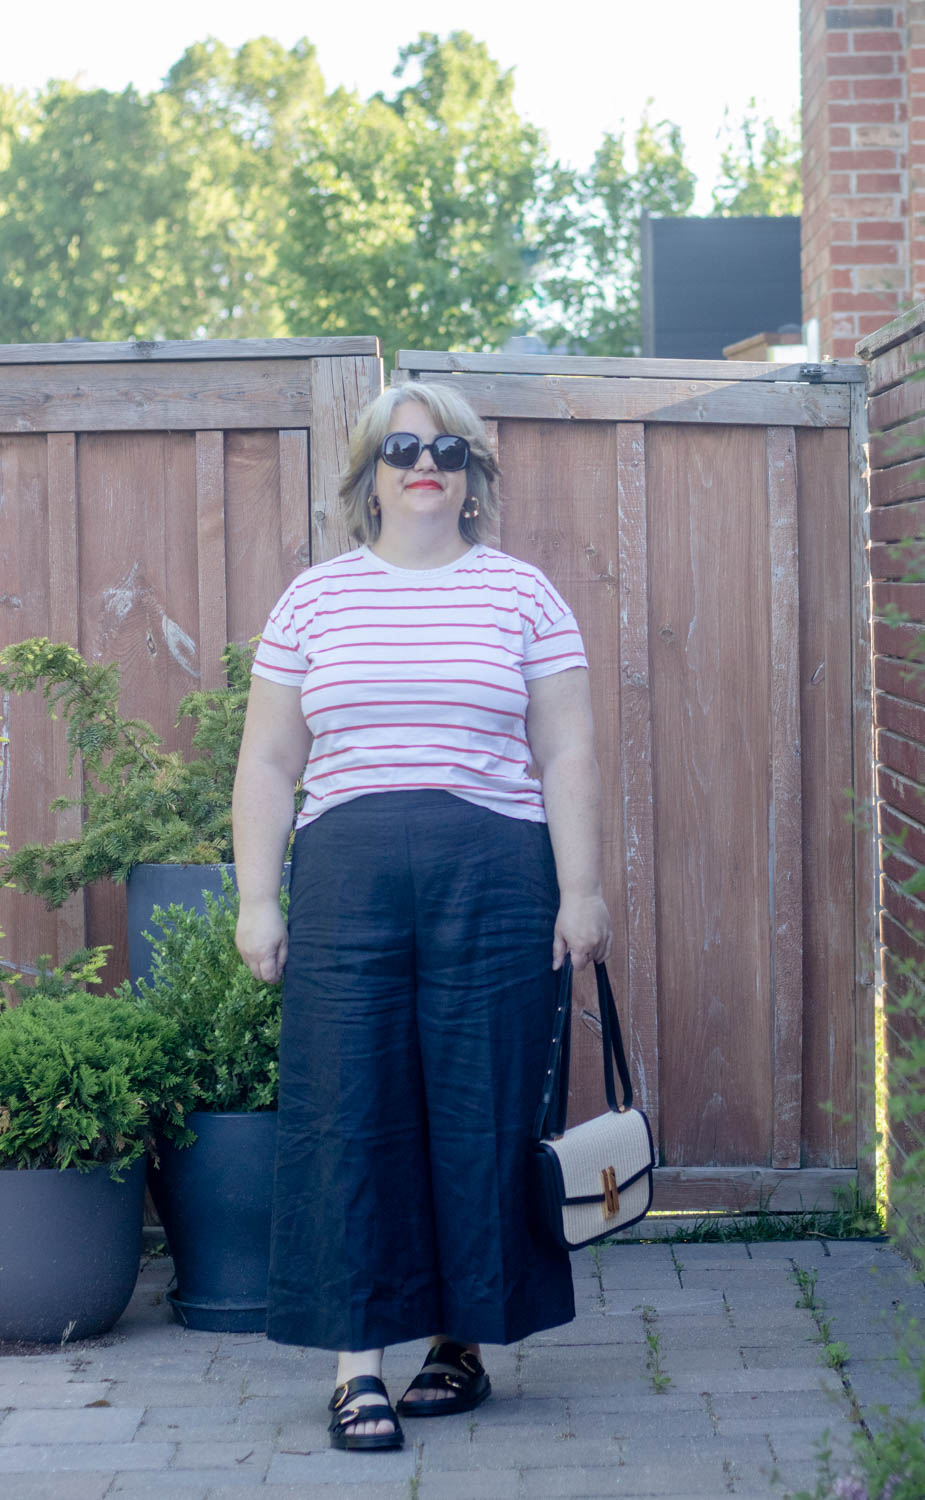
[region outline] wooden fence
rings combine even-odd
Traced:
[[[823,1201],[850,1176],[872,1124],[874,842],[868,823],[850,823],[849,788],[863,802],[870,797],[871,751],[866,539],[864,369],[855,364],[794,368],[729,363],[519,358],[401,352],[392,380],[449,380],[494,424],[503,474],[502,546],[542,566],[575,608],[587,644],[605,789],[607,892],[619,932],[612,966],[631,1038],[633,1072],[661,1144],[657,1202],[661,1207],[733,1206],[769,1197],[782,1208]],[[594,1008],[585,985],[574,1037],[576,1119],[599,1111],[602,1101]]]
[[[869,361],[871,545],[874,713],[882,863],[880,928],[884,987],[884,1056],[887,1090],[894,1106],[921,1093],[923,1078],[902,1076],[897,1065],[909,1056],[909,1042],[925,1043],[921,1019],[897,1004],[910,990],[922,993],[925,976],[925,893],[906,894],[904,884],[925,869],[925,383],[925,304],[921,304],[863,341],[857,349]],[[890,1180],[905,1171],[911,1153],[925,1150],[925,1119],[920,1108],[905,1121],[892,1117],[888,1129]],[[915,1211],[907,1193],[893,1197],[898,1224],[910,1243],[925,1251],[925,1202]],[[907,959],[919,966],[914,977],[901,972]]]
[[[783,370],[761,365],[406,354],[393,379],[451,379],[494,426],[505,478],[501,545],[541,566],[575,607],[589,649],[607,801],[607,890],[620,932],[613,967],[630,1035],[634,1073],[660,1142],[657,1207],[688,1209],[826,1203],[836,1185],[852,1178],[873,1112],[862,1063],[873,1034],[873,840],[862,823],[850,824],[846,789],[868,798],[871,766],[864,471],[864,371],[854,364]],[[191,685],[215,682],[223,642],[252,636],[285,583],[299,568],[348,546],[332,502],[348,429],[382,379],[374,339],[0,348],[0,643],[39,633],[74,642],[89,656],[123,663],[127,712],[146,716],[174,742],[175,704]],[[63,779],[63,736],[26,698],[5,706],[11,733],[0,810],[13,842],[66,835],[73,824],[44,810]],[[124,967],[122,890],[101,885],[54,917],[26,898],[0,893],[9,958],[68,951],[80,940],[116,941],[114,974]],[[600,1109],[594,1004],[582,988],[576,1013],[574,1119]]]
[[[376,338],[0,346],[0,645],[39,634],[71,643],[92,659],[121,663],[124,712],[150,720],[170,744],[188,747],[189,729],[175,731],[176,706],[186,691],[221,683],[220,656],[228,640],[246,641],[261,629],[269,608],[301,566],[344,550],[348,542],[335,508],[337,477],[355,416],[382,387]],[[28,840],[69,837],[78,813],[49,814],[48,802],[66,786],[63,726],[50,724],[37,694],[2,704],[10,740],[0,781],[0,828],[7,828],[12,848]],[[102,881],[52,915],[35,899],[0,891],[0,930],[5,930],[4,956],[26,967],[40,954],[65,955],[86,940],[115,945],[107,979],[122,978],[127,966],[123,889]]]

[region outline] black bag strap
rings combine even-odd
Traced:
[[[570,957],[566,956],[561,973],[559,995],[540,1102],[534,1124],[533,1135],[535,1139],[560,1135],[564,1132],[567,1112],[570,1057],[570,1024],[573,972]],[[634,1099],[614,997],[605,965],[596,962],[595,970],[601,1025],[604,1081],[608,1105],[613,1112],[629,1109]],[[613,1070],[615,1060],[623,1095],[622,1107],[617,1101]]]

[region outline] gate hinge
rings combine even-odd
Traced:
[[[823,366],[820,364],[806,364],[799,367],[799,380],[807,383],[818,384],[823,382]]]

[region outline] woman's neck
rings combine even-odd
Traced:
[[[457,526],[452,532],[429,533],[426,529],[414,530],[406,528],[396,531],[383,527],[378,538],[369,544],[371,552],[396,567],[424,570],[439,568],[457,560],[468,552],[471,545],[460,533]]]

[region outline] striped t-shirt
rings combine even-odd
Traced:
[[[361,795],[388,790],[441,789],[503,814],[533,821],[545,821],[541,784],[529,774],[531,758],[525,730],[529,680],[587,664],[574,615],[539,569],[489,547],[476,545],[453,563],[430,570],[405,569],[387,563],[364,546],[304,571],[292,583],[271,613],[256,656],[253,672],[272,681],[298,687],[312,745],[303,780],[305,799],[296,826],[304,826],[332,807]]]

